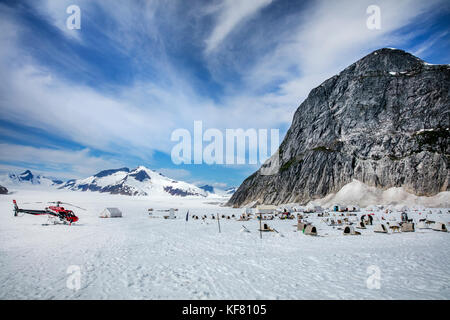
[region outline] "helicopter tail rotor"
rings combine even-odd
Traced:
[[[13,200],[14,208],[14,216],[18,216],[18,212],[19,210],[16,200]]]

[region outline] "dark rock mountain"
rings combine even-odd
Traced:
[[[245,180],[227,203],[231,206],[241,206],[253,202],[272,204],[295,202],[305,203],[338,191],[354,179],[379,188],[402,187],[412,194],[430,196],[449,189],[450,125],[450,65],[431,65],[404,51],[393,49],[380,49],[363,58],[311,91],[307,98],[298,108],[294,115],[292,124],[278,150],[259,170]]]

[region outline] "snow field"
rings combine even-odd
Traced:
[[[370,226],[359,236],[343,236],[341,230],[327,226],[317,217],[308,219],[318,228],[319,237],[308,236],[296,231],[296,220],[265,221],[281,233],[263,233],[263,239],[259,238],[259,223],[256,219],[246,222],[220,219],[222,233],[218,233],[217,221],[210,219],[211,214],[240,215],[243,209],[234,209],[205,204],[205,199],[176,199],[117,196],[69,191],[21,191],[0,198],[0,299],[450,299],[450,233],[422,230],[413,233],[375,234]],[[60,200],[84,207],[87,211],[73,209],[80,219],[78,224],[43,226],[48,218],[31,216],[12,217],[12,199],[16,199],[21,207],[28,208],[43,208],[44,204],[21,205],[23,202]],[[69,289],[66,284],[68,277],[67,268],[72,265],[81,266],[81,288],[77,291]],[[366,282],[370,274],[366,271],[370,265],[380,269],[380,289],[368,289]],[[117,207],[122,210],[124,218],[102,219],[97,216],[106,207]],[[166,214],[155,209],[179,208],[176,220],[166,220],[161,217]],[[439,209],[432,209],[433,214],[428,217],[448,222],[450,217],[446,209],[441,209],[444,214],[438,214]],[[186,224],[185,215],[187,210],[198,216],[208,214],[207,222],[189,219]],[[423,217],[417,212],[410,212],[410,218]],[[153,208],[154,219],[149,217],[147,208]],[[244,224],[252,233],[241,232]]]

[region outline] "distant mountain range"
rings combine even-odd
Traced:
[[[102,171],[94,175],[84,179],[70,180],[66,182],[34,174],[29,170],[19,174],[12,173],[0,179],[1,183],[8,186],[33,185],[38,185],[76,191],[86,191],[133,196],[177,196],[184,197],[188,196],[205,197],[209,195],[215,195],[224,196],[231,195],[235,190],[235,188],[229,188],[225,190],[217,189],[211,186],[207,185],[199,187],[189,183],[172,179],[162,174],[140,165],[139,167],[131,170],[127,168],[111,169]]]
[[[224,189],[217,188],[210,185],[204,185],[199,187],[200,188],[205,191],[211,194],[224,195],[229,195],[231,196],[237,189],[237,187],[232,187]]]
[[[34,185],[39,185],[54,186],[63,184],[63,181],[54,179],[47,177],[39,175],[34,175],[30,170],[26,170],[26,171],[20,174],[17,174],[13,173],[9,174],[6,180],[6,182],[13,183],[26,183]]]

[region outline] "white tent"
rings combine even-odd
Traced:
[[[122,212],[117,208],[105,208],[100,215],[100,217],[105,218],[122,217]]]
[[[272,214],[276,212],[277,211],[277,207],[273,205],[260,205],[256,207],[256,213],[259,214]]]
[[[315,204],[310,202],[311,203],[308,203],[304,210],[304,212],[310,212],[308,213],[318,212],[322,212],[323,210],[321,206]]]

